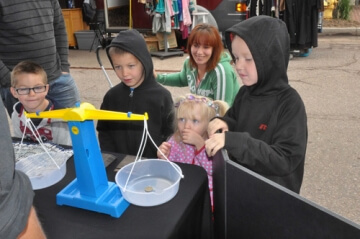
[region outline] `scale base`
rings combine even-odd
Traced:
[[[119,188],[116,184],[112,182],[108,182],[108,187],[97,197],[93,197],[85,196],[81,195],[77,179],[75,179],[67,186],[63,190],[58,193],[56,197],[56,201],[57,205],[65,205],[79,208],[97,212],[111,215],[113,217],[119,218],[129,205],[129,203],[123,198]]]

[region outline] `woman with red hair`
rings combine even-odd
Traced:
[[[225,101],[231,106],[238,91],[240,86],[235,72],[231,64],[231,58],[229,54],[223,51],[224,49],[220,34],[216,28],[209,24],[204,23],[196,25],[189,35],[187,47],[190,56],[186,59],[180,72],[168,74],[155,74],[157,81],[163,85],[184,87],[189,85],[190,93],[207,97],[214,100],[220,100]]]

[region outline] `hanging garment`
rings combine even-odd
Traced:
[[[182,6],[183,18],[183,22],[184,26],[191,26],[192,22],[191,17],[189,6],[189,2],[191,1],[187,0],[182,0]]]
[[[255,16],[262,15],[266,15],[271,16],[272,14],[271,10],[274,5],[273,0],[251,0],[250,2],[249,9],[250,17]]]
[[[165,5],[164,0],[158,0],[158,2],[156,6],[155,12],[160,13],[164,13],[165,11]]]
[[[97,9],[95,0],[84,0],[82,10],[83,18],[83,22],[84,20],[87,24],[92,23],[96,15],[96,9]]]
[[[183,22],[182,6],[182,0],[177,0],[178,4],[177,3],[179,10],[178,18],[179,16],[179,22]]]
[[[285,0],[279,0],[279,11],[284,11],[285,9]]]
[[[171,0],[166,0],[166,5],[165,5],[167,8],[168,12],[171,17],[175,15],[175,13],[173,7],[173,1]]]
[[[300,50],[318,46],[318,32],[317,28],[318,20],[318,13],[321,6],[321,0],[286,0],[285,3],[284,20],[287,26],[290,38],[291,49],[296,49]]]
[[[171,13],[173,12],[172,8],[172,4],[169,4],[169,0],[164,0],[165,6],[165,32],[170,33],[171,33],[171,15],[172,17]]]
[[[152,27],[152,31],[154,34],[158,32],[164,32],[165,30],[165,23],[164,14],[156,13],[153,17]]]
[[[174,13],[173,20],[174,24],[173,28],[176,29],[180,29],[179,16],[180,11],[179,10],[178,1],[176,0],[172,0],[172,5]]]

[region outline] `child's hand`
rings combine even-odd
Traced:
[[[215,133],[217,134],[213,134],[209,139],[205,141],[205,147],[207,154],[209,157],[214,156],[217,152],[219,150],[223,148],[225,144],[225,133]]]
[[[205,141],[201,135],[200,135],[196,132],[190,129],[184,129],[181,133],[182,141],[187,144],[190,144],[195,146],[197,150],[201,149],[204,146],[205,142]]]
[[[171,148],[171,144],[167,142],[163,142],[159,147],[159,150],[157,152],[157,157],[160,159],[167,159],[162,155],[164,154],[167,158],[169,156]],[[161,151],[161,152],[159,151],[160,149]],[[161,154],[162,151],[163,154]]]
[[[225,121],[217,118],[209,122],[208,127],[208,133],[209,137],[210,137],[215,134],[215,133],[228,131],[228,126]]]

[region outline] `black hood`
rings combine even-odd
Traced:
[[[232,34],[238,35],[245,41],[251,52],[256,65],[258,76],[258,82],[254,85],[247,87],[250,95],[256,96],[275,95],[290,87],[288,84],[287,70],[289,59],[290,44],[288,31],[286,25],[282,20],[268,16],[263,15],[250,18],[237,24],[226,30],[225,36],[226,44],[231,54],[232,52],[231,44]]]
[[[129,30],[120,31],[117,37],[112,40],[109,46],[107,46],[106,51],[108,57],[113,67],[112,61],[109,55],[109,48],[113,47],[117,47],[123,49],[123,50],[132,54],[141,62],[144,68],[144,81],[138,88],[148,85],[151,81],[155,81],[153,73],[153,65],[151,56],[149,51],[148,51],[146,43],[144,37],[136,30],[133,29]]]

